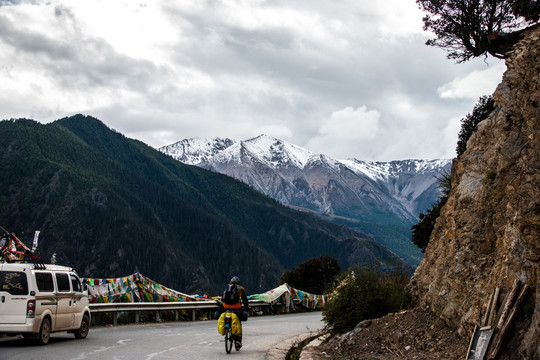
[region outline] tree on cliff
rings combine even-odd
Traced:
[[[433,204],[431,209],[427,209],[424,213],[420,213],[419,217],[420,221],[411,227],[412,233],[412,242],[424,252],[425,252],[437,219],[439,217],[441,208],[443,207],[447,200],[451,189],[451,175],[447,172],[442,172],[439,177],[436,177],[438,181],[438,186],[442,193],[442,195],[437,202]]]
[[[497,58],[504,58],[506,54],[520,37],[520,29],[538,22],[540,17],[540,5],[538,0],[472,0],[468,1],[458,0],[416,0],[420,8],[428,13],[423,19],[424,29],[433,32],[437,38],[426,41],[427,45],[440,47],[446,50],[450,59],[455,59],[459,63],[488,53]]]
[[[479,100],[475,106],[472,113],[468,114],[466,117],[461,120],[461,128],[460,132],[458,136],[458,141],[456,149],[457,155],[458,157],[465,152],[468,141],[472,134],[476,132],[479,123],[483,120],[487,118],[494,108],[494,98],[491,96],[482,96]]]

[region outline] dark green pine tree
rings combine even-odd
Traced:
[[[336,278],[340,273],[341,269],[337,259],[327,255],[324,256],[311,258],[301,263],[296,268],[284,272],[281,276],[281,284],[286,283],[295,288],[314,294],[323,294],[331,288]]]
[[[458,157],[465,152],[469,138],[477,131],[478,125],[482,120],[485,120],[494,109],[494,100],[492,96],[484,96],[479,99],[477,104],[474,108],[472,113],[468,114],[466,117],[461,120],[461,128],[460,132],[458,136],[458,140],[456,150]]]
[[[436,203],[434,203],[431,209],[427,209],[425,213],[421,213],[419,216],[420,221],[411,227],[412,233],[412,240],[415,245],[420,248],[422,252],[425,252],[437,219],[440,215],[440,211],[447,201],[451,188],[451,174],[447,172],[443,172],[440,177],[436,177],[439,183],[439,188],[443,194]]]

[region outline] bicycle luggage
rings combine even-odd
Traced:
[[[235,335],[240,336],[242,333],[241,323],[238,317],[235,313],[231,312],[226,312],[222,313],[218,320],[217,327],[220,335],[224,335],[225,333],[225,317],[230,315],[231,319],[231,326],[232,334]]]

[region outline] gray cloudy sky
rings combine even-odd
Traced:
[[[447,59],[444,50],[423,45],[430,35],[422,30],[422,15],[414,0],[277,0],[273,1],[255,0],[86,0],[0,1],[0,119],[27,117],[44,123],[77,113],[92,115],[127,136],[158,147],[191,137],[227,137],[245,139],[265,133],[338,159],[387,160],[418,158],[454,158],[460,119],[470,112],[480,96],[493,93],[505,69],[504,62],[491,58],[457,64]]]

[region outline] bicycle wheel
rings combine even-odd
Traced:
[[[226,329],[225,338],[225,349],[227,354],[229,354],[231,352],[233,344],[233,339],[230,326]]]

